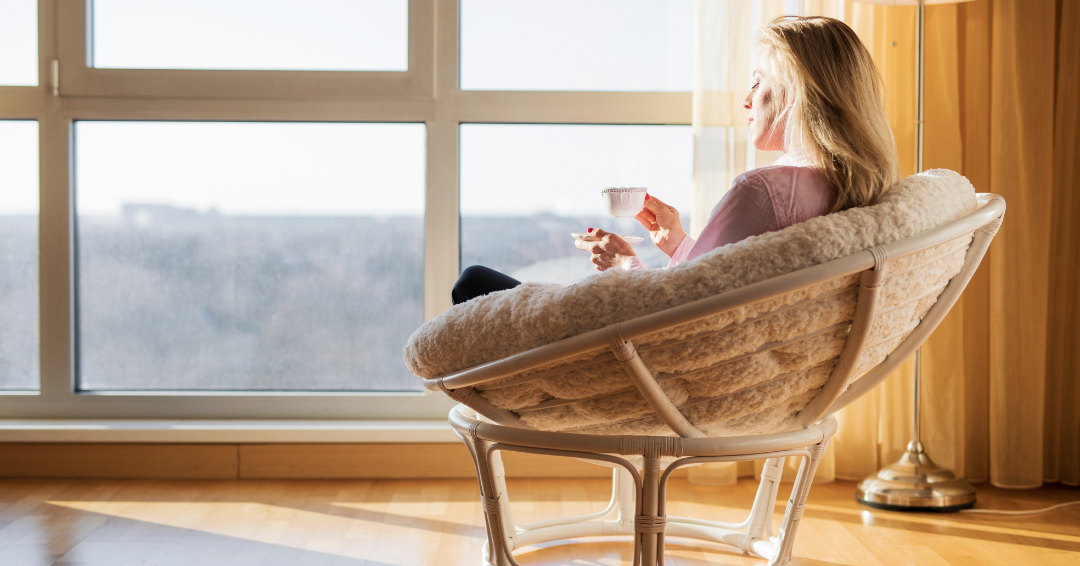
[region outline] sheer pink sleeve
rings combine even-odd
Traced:
[[[695,243],[694,239],[686,235],[681,243],[676,249],[669,262],[667,267],[671,267],[685,260],[686,256],[689,254]],[[632,256],[622,264],[622,269],[626,270],[637,269],[648,269],[646,265],[636,256]]]
[[[709,222],[697,240],[687,235],[673,253],[667,267],[671,267],[694,258],[715,248],[772,230],[775,225],[775,219],[772,202],[766,189],[763,184],[753,182],[741,176],[712,212]],[[647,268],[639,258],[635,256],[624,262],[623,269],[643,269]]]
[[[686,237],[673,254],[667,267],[692,260],[719,247],[772,231],[828,213],[832,193],[824,176],[810,168],[790,165],[775,165],[752,170],[737,177],[729,190],[712,211],[708,223],[697,239]],[[624,265],[624,269],[642,269],[646,266],[635,256]]]
[[[775,229],[776,221],[773,203],[764,180],[760,176],[744,174],[737,178],[730,189],[713,210],[708,223],[698,238],[696,243],[684,259],[691,260],[718,247],[739,241],[751,236],[758,235]]]
[[[684,238],[672,255],[669,262],[668,267],[671,267],[685,261],[690,252],[696,243],[695,239],[687,235]]]

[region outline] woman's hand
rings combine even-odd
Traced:
[[[575,244],[579,249],[592,253],[591,260],[600,272],[615,267],[621,267],[628,258],[636,255],[629,244],[618,236],[599,229],[589,228],[590,240],[580,239],[575,240]]]
[[[647,195],[643,210],[635,217],[650,233],[653,243],[667,255],[671,257],[685,236],[677,209],[664,203],[654,197]]]

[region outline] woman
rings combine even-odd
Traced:
[[[871,204],[899,178],[898,161],[884,105],[882,81],[870,55],[851,28],[839,20],[822,17],[795,18],[783,16],[762,29],[758,42],[760,54],[751,89],[742,104],[749,112],[749,133],[755,148],[764,151],[785,151],[777,163],[741,174],[711,214],[708,223],[697,240],[684,234],[677,210],[650,196],[636,219],[649,231],[653,242],[670,258],[669,266],[691,260],[718,247],[829,213]],[[592,238],[575,242],[578,248],[589,252],[597,270],[645,268],[630,245],[616,235],[590,227]],[[455,304],[487,293],[516,286],[518,281],[487,268],[473,266],[464,271],[452,293]]]

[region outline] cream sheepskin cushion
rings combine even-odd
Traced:
[[[530,282],[457,305],[416,329],[405,348],[404,361],[413,374],[429,380],[618,322],[656,312],[829,261],[937,227],[975,210],[975,190],[963,176],[947,170],[932,170],[901,180],[873,206],[835,213],[731,244],[669,269],[604,271],[569,286]],[[634,340],[642,358],[671,400],[691,422],[710,435],[757,434],[786,429],[827,380],[844,343],[856,302],[857,280],[853,275]],[[525,424],[536,429],[611,434],[671,434],[632,385],[621,366],[603,349],[525,373],[566,366],[567,371],[516,385],[484,384],[476,388],[492,404],[518,413]],[[960,270],[970,239],[970,235],[891,263],[868,344],[859,358],[857,376],[881,362],[927,312],[946,283]]]

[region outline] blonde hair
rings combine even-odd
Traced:
[[[801,149],[806,152],[813,168],[823,173],[834,191],[833,212],[871,204],[900,178],[899,167],[893,138],[883,101],[883,81],[868,52],[852,29],[839,20],[825,17],[779,17],[762,29],[758,42],[769,54],[771,69],[781,88],[783,110],[776,118],[785,124],[784,150]]]

